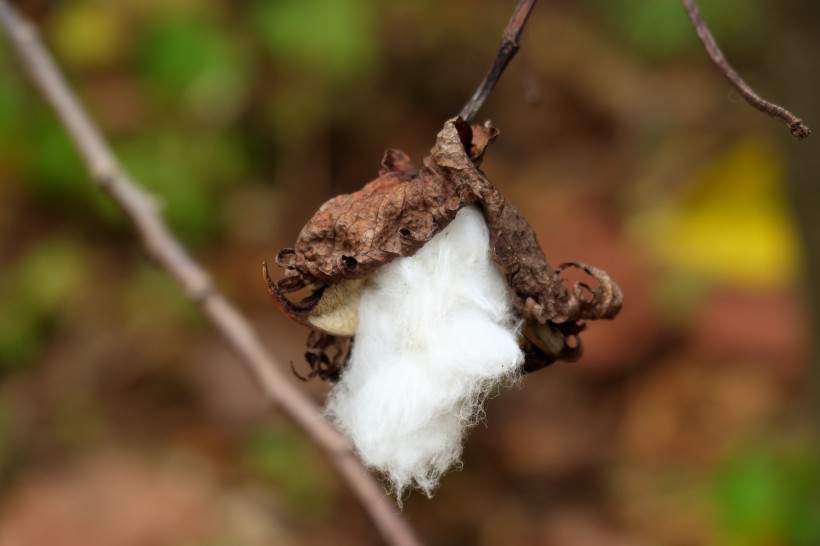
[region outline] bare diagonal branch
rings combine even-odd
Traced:
[[[35,85],[58,116],[84,160],[93,181],[102,188],[129,218],[147,253],[175,280],[237,353],[260,387],[271,404],[279,407],[324,451],[341,476],[355,494],[386,543],[393,545],[418,545],[419,541],[375,480],[363,469],[353,453],[349,443],[324,420],[318,408],[308,397],[295,387],[260,341],[247,319],[219,292],[204,269],[192,258],[167,227],[150,196],[124,172],[108,144],[72,92],[50,54],[40,41],[34,29],[7,0],[0,0],[0,27],[6,32],[17,55]]]
[[[685,9],[696,32],[710,58],[738,93],[753,107],[759,111],[782,121],[788,126],[793,136],[799,139],[803,139],[811,134],[810,128],[799,118],[784,108],[760,97],[740,76],[727,60],[700,14],[695,0],[682,0]]]
[[[525,25],[534,5],[537,0],[519,0],[509,21],[503,32],[501,45],[492,65],[479,86],[459,114],[466,121],[471,121],[480,109],[500,78],[508,64],[516,54],[520,46],[519,41]]]

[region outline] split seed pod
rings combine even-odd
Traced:
[[[311,328],[306,355],[312,375],[335,381],[349,358],[350,344],[358,325],[358,302],[368,277],[380,267],[398,257],[411,256],[451,222],[463,206],[479,205],[489,230],[491,255],[507,282],[515,310],[524,322],[521,344],[526,356],[524,371],[535,371],[557,360],[577,360],[583,350],[578,335],[585,327],[583,321],[614,318],[622,307],[622,292],[603,270],[571,261],[553,269],[548,263],[531,226],[479,169],[485,149],[500,133],[491,124],[471,125],[459,118],[447,121],[419,170],[402,151],[387,149],[378,177],[355,193],[340,195],[323,204],[301,232],[294,247],[280,250],[275,261],[286,272],[283,279],[273,282],[264,263],[262,272],[272,298],[287,315]],[[579,268],[598,284],[577,283],[567,288],[559,275],[567,267]],[[291,301],[286,295],[307,288],[311,293],[300,301]]]

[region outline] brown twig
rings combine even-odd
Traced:
[[[753,107],[759,111],[783,121],[789,128],[792,134],[800,140],[812,134],[810,128],[800,119],[784,108],[761,98],[740,76],[728,62],[700,14],[695,0],[682,0],[685,9],[697,34],[711,59],[741,96]]]
[[[507,65],[516,54],[520,46],[519,42],[521,34],[536,0],[519,0],[513,13],[503,33],[501,46],[491,67],[474,94],[464,106],[459,115],[466,121],[471,121],[480,109],[500,78]]]
[[[110,147],[76,98],[34,29],[6,0],[0,0],[0,23],[31,79],[60,119],[82,157],[94,182],[122,209],[139,235],[146,252],[176,281],[238,354],[270,402],[285,413],[324,451],[343,479],[354,493],[386,543],[393,545],[418,545],[419,541],[379,485],[362,467],[356,458],[349,443],[325,421],[316,405],[291,383],[271,354],[265,349],[248,321],[214,286],[208,274],[187,252],[166,226],[151,196],[139,187],[121,168]]]

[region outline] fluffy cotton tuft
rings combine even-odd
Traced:
[[[350,438],[365,464],[384,473],[399,499],[408,488],[418,487],[430,497],[443,473],[459,462],[465,430],[481,420],[484,397],[500,384],[517,378],[524,358],[518,344],[518,325],[505,281],[489,254],[489,233],[481,213],[473,206],[461,210],[451,224],[419,250],[413,257],[400,258],[383,267],[367,281],[359,306],[359,325],[348,366],[330,396],[326,411],[338,428]]]

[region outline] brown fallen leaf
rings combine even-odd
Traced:
[[[446,122],[419,170],[404,152],[387,149],[378,178],[354,193],[340,195],[326,202],[303,228],[293,248],[280,249],[275,262],[285,270],[285,277],[274,283],[264,263],[262,271],[272,298],[288,316],[313,328],[306,357],[313,376],[335,380],[348,359],[351,340],[358,326],[358,301],[369,274],[398,257],[411,256],[451,222],[462,207],[476,204],[481,208],[490,233],[491,255],[506,279],[515,309],[525,324],[521,341],[526,357],[524,371],[535,371],[557,360],[576,360],[583,350],[578,335],[585,327],[582,321],[615,318],[622,305],[622,292],[603,270],[570,261],[554,269],[548,263],[531,226],[479,169],[486,148],[500,133],[492,124],[471,125],[457,117]],[[581,281],[566,288],[559,273],[569,267],[578,268],[598,282],[595,287]],[[292,301],[285,295],[307,288],[311,293],[300,301]]]

